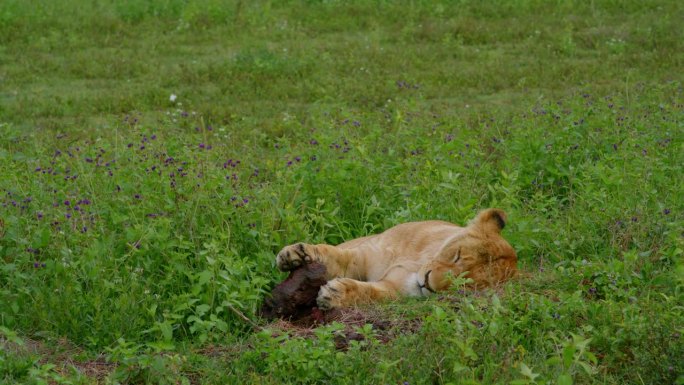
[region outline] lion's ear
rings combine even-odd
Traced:
[[[482,228],[480,229],[484,232],[491,232],[500,233],[503,228],[505,227],[507,218],[506,214],[503,210],[494,208],[490,208],[482,211],[470,222],[470,226]]]

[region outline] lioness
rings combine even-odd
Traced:
[[[456,277],[465,272],[472,281],[471,286],[480,287],[503,281],[515,274],[517,258],[515,251],[500,234],[506,223],[506,214],[500,209],[488,209],[479,213],[465,228],[443,221],[414,222],[397,225],[380,234],[368,236],[348,241],[336,246],[324,244],[313,245],[302,243],[286,246],[277,254],[276,263],[279,269],[285,271],[292,270],[305,263],[319,261],[327,267],[327,283],[319,289],[317,305],[324,310],[395,297],[399,295],[421,296],[445,289],[450,285],[449,273]]]

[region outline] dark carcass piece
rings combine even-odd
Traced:
[[[269,319],[280,318],[296,320],[311,314],[311,310],[316,306],[316,300],[320,287],[326,283],[326,267],[322,264],[314,262],[300,267],[290,272],[289,276],[272,290],[270,297],[266,299],[261,310],[261,316]]]

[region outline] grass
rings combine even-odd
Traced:
[[[0,7],[0,293],[0,383],[425,383],[456,384],[683,383],[684,223],[682,167],[684,163],[682,6],[676,1],[619,2],[607,1],[386,2],[169,0],[92,2],[69,0],[58,2],[5,0]],[[442,219],[462,224],[484,207],[502,207],[511,219],[504,233],[518,252],[522,277],[493,291],[448,293],[429,299],[407,299],[363,310],[390,324],[388,330],[337,323],[299,334],[261,320],[256,313],[266,292],[284,277],[274,269],[274,254],[284,245],[298,241],[337,243],[411,220]],[[364,338],[340,350],[337,343],[354,328]]]

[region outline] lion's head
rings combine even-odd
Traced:
[[[482,212],[461,232],[447,241],[436,258],[424,265],[418,273],[418,284],[424,294],[444,290],[451,284],[450,276],[459,276],[463,273],[473,281],[469,285],[475,287],[486,287],[504,281],[515,275],[517,259],[516,252],[501,235],[501,231],[504,227],[506,222],[506,214],[500,209],[489,209]]]

